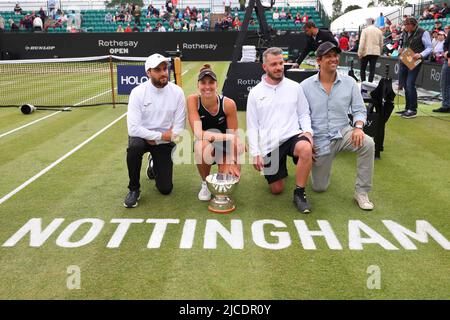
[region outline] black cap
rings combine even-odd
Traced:
[[[217,77],[215,73],[210,69],[205,69],[201,71],[198,76],[198,81],[202,80],[205,76],[210,76],[213,80],[217,81]]]
[[[328,53],[329,51],[334,49],[337,53],[341,53],[341,49],[331,42],[329,41],[328,41],[321,44],[316,51],[316,57],[320,57]]]

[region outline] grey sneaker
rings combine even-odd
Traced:
[[[402,114],[401,117],[407,119],[413,118],[417,117],[417,113],[416,111],[408,110]]]
[[[373,210],[374,208],[374,204],[370,201],[367,193],[365,192],[361,192],[359,193],[355,192],[354,198],[357,202],[359,207],[364,210]]]
[[[311,207],[306,198],[306,194],[305,193],[301,194],[300,192],[296,192],[296,190],[294,190],[294,192],[293,201],[298,211],[302,213],[306,214],[311,212]]]
[[[138,190],[131,190],[127,195],[124,201],[124,206],[127,208],[133,208],[137,206],[138,205],[138,201],[140,198],[140,191]]]
[[[148,179],[153,180],[155,179],[155,174],[153,168],[153,160],[151,155],[149,152],[148,159],[148,164],[146,172]]]

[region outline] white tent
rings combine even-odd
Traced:
[[[388,7],[373,7],[353,10],[344,14],[332,22],[330,28],[331,32],[352,31],[357,31],[359,27],[365,23],[367,18],[371,18],[375,19],[379,16],[381,11],[385,15],[386,15],[395,11],[399,9],[399,6],[392,6]]]

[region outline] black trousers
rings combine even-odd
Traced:
[[[369,72],[369,82],[373,82],[374,76],[375,74],[376,62],[379,56],[375,55],[365,55],[361,60],[361,66],[360,73],[361,81],[365,81],[366,77],[365,71],[366,71],[367,64],[370,63]]]
[[[155,175],[156,188],[163,194],[170,194],[173,188],[172,178],[173,174],[173,170],[172,151],[176,144],[172,142],[165,144],[151,145],[144,139],[136,137],[129,137],[129,141],[127,151],[127,162],[129,178],[129,183],[128,188],[131,190],[140,190],[140,173],[142,165],[142,159],[144,154],[149,151],[153,159],[153,168]]]

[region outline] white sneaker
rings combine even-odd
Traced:
[[[374,208],[374,204],[369,200],[368,195],[366,192],[361,192],[359,193],[355,192],[354,198],[357,202],[360,208],[364,210],[373,210]]]
[[[211,198],[211,192],[208,190],[207,185],[205,181],[202,181],[201,185],[201,189],[198,194],[198,199],[201,201],[209,201]]]

